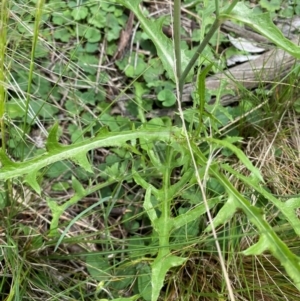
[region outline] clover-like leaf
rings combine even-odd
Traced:
[[[163,106],[168,107],[173,106],[176,102],[176,97],[174,93],[175,92],[168,89],[164,89],[160,91],[157,97],[158,97],[158,100],[162,101]]]
[[[264,8],[270,12],[276,12],[274,11],[279,10],[282,4],[282,1],[280,0],[260,0],[260,2],[259,3],[262,8]]]
[[[88,14],[88,9],[86,7],[82,6],[78,6],[74,8],[73,7],[72,13],[71,13],[74,19],[74,20],[78,21],[82,20],[86,18]]]

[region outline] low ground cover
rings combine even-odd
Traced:
[[[218,1],[176,1],[169,3],[113,0],[105,2],[44,1],[28,2],[19,0],[1,2],[0,62],[1,192],[1,296],[3,300],[278,300],[299,300],[299,184],[298,67],[296,59],[300,57],[299,47],[286,38],[271,20],[280,17],[289,25],[299,11],[300,3],[284,1],[259,1],[223,3]],[[207,90],[207,77],[224,73],[228,67],[226,59],[233,54],[251,55],[230,45],[229,34],[219,27],[227,18],[241,27],[244,23],[266,38],[271,48],[280,47],[296,61],[284,76],[268,82],[259,77],[256,89],[248,90],[238,84],[238,100],[225,108],[222,104],[222,96],[237,93],[226,89],[225,81],[218,90]],[[195,89],[188,101],[182,101],[187,85],[192,83]],[[294,35],[298,34],[290,24]]]

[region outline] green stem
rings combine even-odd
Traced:
[[[215,12],[217,20],[219,17],[219,1],[217,0],[215,0],[215,9],[216,11]]]
[[[44,2],[44,0],[38,0],[36,6],[36,10],[34,27],[33,38],[32,46],[31,50],[31,54],[29,70],[28,79],[26,98],[25,110],[25,114],[23,126],[23,141],[25,141],[26,130],[27,126],[27,117],[29,109],[30,101],[31,86],[32,86],[34,67],[34,62],[35,54],[38,38],[39,28],[41,20]],[[24,155],[24,144],[22,144],[22,155]]]
[[[8,20],[9,10],[8,5],[8,1],[2,0],[0,8],[0,131],[1,135],[2,149],[3,153],[6,153],[6,136],[5,115],[7,95],[7,91],[5,87],[5,82],[7,81],[6,74],[6,69],[5,64],[7,44],[7,36]],[[4,182],[5,192],[6,205],[10,205],[10,196],[12,196],[12,185],[10,179]]]
[[[170,242],[169,241],[171,226],[171,199],[170,190],[171,168],[172,161],[173,155],[170,147],[166,154],[166,158],[165,167],[163,173],[163,186],[160,194],[160,198],[161,206],[160,206],[162,214],[161,213],[161,218],[163,222],[159,224],[161,226],[159,232],[159,242],[160,248],[157,256],[162,258],[169,255],[170,251],[169,246]]]
[[[224,13],[226,15],[230,14],[230,13],[232,10],[236,5],[238,1],[239,0],[236,0],[232,1],[232,2],[228,8]]]
[[[174,13],[173,22],[174,46],[175,50],[176,68],[176,75],[178,82],[181,76],[181,44],[180,46],[181,38],[181,20],[180,16],[181,12],[181,0],[174,0]]]
[[[182,94],[183,88],[185,81],[185,79],[190,71],[193,67],[199,57],[199,56],[207,45],[215,32],[219,27],[221,24],[223,20],[221,17],[220,18],[215,20],[212,26],[202,42],[198,47],[195,52],[189,63],[183,72],[180,78],[179,82],[179,86],[180,94]]]
[[[195,52],[192,58],[180,77],[179,84],[179,91],[181,96],[182,94],[185,81],[185,80],[188,74],[193,67],[198,58],[205,48],[209,42],[213,35],[222,23],[227,17],[226,15],[230,14],[230,13],[236,4],[237,4],[238,0],[234,0],[225,12],[221,15],[217,17],[209,31],[202,42],[198,47]]]
[[[4,63],[6,55],[7,37],[7,30],[8,8],[8,3],[6,0],[2,0],[0,11],[1,11],[0,20],[0,128],[1,132],[2,148],[4,152],[6,152],[5,125],[5,105],[7,96],[6,89],[4,83],[6,82],[6,78],[5,76],[6,72],[5,67],[5,63]]]

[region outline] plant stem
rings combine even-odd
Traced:
[[[178,81],[180,80],[181,74],[181,44],[180,46],[181,38],[181,20],[180,16],[181,10],[181,0],[174,0],[174,8],[173,25],[173,29],[174,47],[175,51],[176,71],[176,76]]]
[[[207,45],[215,32],[227,17],[226,15],[228,15],[234,7],[237,4],[238,0],[234,0],[225,12],[225,13],[217,17],[209,31],[202,42],[198,47],[195,52],[192,58],[180,77],[179,84],[179,91],[181,96],[182,94],[183,89],[185,81],[185,80],[188,74],[193,67],[198,58],[203,51],[204,49]]]
[[[5,87],[5,82],[7,81],[6,74],[5,60],[6,56],[7,40],[7,28],[9,11],[8,6],[8,1],[2,0],[1,4],[0,13],[1,11],[0,18],[0,129],[2,146],[2,150],[5,155],[6,151],[6,136],[5,115],[7,95],[7,91]],[[12,187],[11,180],[7,180],[4,184],[5,190],[5,195],[6,205],[10,205],[10,196],[12,196]]]
[[[171,229],[170,225],[171,219],[171,200],[173,196],[171,196],[170,189],[171,170],[173,154],[173,150],[170,148],[168,148],[166,159],[166,164],[164,169],[163,167],[163,186],[160,193],[161,197],[160,201],[161,205],[160,204],[161,215],[160,219],[162,219],[163,223],[159,225],[165,225],[160,228],[159,235],[159,241],[160,249],[159,247],[158,257],[163,258],[169,255],[170,251],[169,245],[170,243],[170,233]]]
[[[225,15],[230,14],[230,13],[232,10],[236,5],[238,1],[239,0],[236,0],[232,1],[232,2],[228,8],[224,13]]]
[[[30,67],[29,68],[28,80],[26,97],[25,112],[23,128],[23,140],[25,141],[26,130],[27,126],[27,117],[29,109],[31,88],[33,78],[35,53],[38,39],[39,28],[41,20],[43,9],[44,4],[44,0],[38,0],[36,6],[35,21],[34,26],[33,39],[31,51]],[[24,155],[24,144],[22,144],[22,155]]]
[[[220,18],[215,20],[212,26],[202,42],[196,50],[192,58],[187,66],[183,72],[180,79],[179,84],[180,91],[182,92],[183,90],[184,83],[185,79],[199,57],[199,56],[207,45],[215,32],[219,27],[223,20]]]
[[[215,12],[217,20],[219,17],[219,1],[217,0],[215,0],[215,9],[216,11]]]
[[[4,63],[6,54],[7,36],[7,30],[8,8],[8,3],[6,0],[2,0],[1,7],[0,12],[1,10],[0,21],[0,127],[2,144],[2,148],[5,153],[6,151],[5,126],[5,121],[4,123],[5,115],[5,105],[7,96],[6,89],[4,83],[6,82],[6,78],[5,73],[6,75],[5,65]]]

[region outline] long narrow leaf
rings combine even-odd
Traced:
[[[174,49],[172,41],[163,34],[162,29],[164,18],[162,17],[155,20],[145,17],[141,10],[139,5],[141,2],[141,0],[115,0],[119,3],[123,5],[132,11],[138,19],[144,31],[149,37],[154,44],[156,48],[158,55],[162,62],[164,67],[167,72],[169,77],[175,82],[175,68]],[[181,50],[181,61],[183,70],[187,66],[189,59],[184,50]],[[192,73],[190,72],[188,79],[192,79]]]
[[[299,290],[300,288],[300,258],[290,251],[284,242],[280,239],[272,228],[264,218],[264,213],[261,209],[251,205],[249,201],[241,195],[225,176],[219,171],[219,167],[216,165],[211,165],[209,168],[209,174],[220,182],[226,190],[230,198],[229,199],[234,205],[234,207],[239,208],[246,214],[250,222],[255,225],[259,232],[260,236],[259,242],[243,252],[246,255],[255,255],[259,254],[268,249],[276,259],[278,259],[281,264],[285,269],[287,273]],[[200,165],[205,164],[206,160],[204,156],[195,143],[191,143],[192,148]],[[217,219],[218,224],[224,223],[229,219],[230,215],[224,214],[222,218]],[[206,230],[207,232],[212,228],[209,226]]]
[[[0,170],[0,180],[5,180],[26,175],[27,175],[27,182],[40,194],[40,191],[39,185],[36,180],[36,174],[40,169],[53,163],[67,159],[73,160],[77,164],[79,164],[88,171],[91,172],[92,170],[86,158],[86,153],[90,150],[102,147],[117,146],[123,146],[128,142],[135,139],[143,138],[143,141],[148,140],[148,141],[161,140],[168,141],[171,136],[170,130],[145,130],[129,131],[118,133],[103,133],[93,138],[84,140],[85,141],[70,145],[62,145],[57,142],[57,133],[58,127],[56,124],[50,132],[47,142],[47,153],[24,162],[17,163],[10,160],[3,150],[0,150],[0,160],[2,164],[2,168]]]
[[[269,13],[258,13],[258,12],[248,8],[243,2],[239,2],[233,9],[229,15],[223,15],[236,21],[239,21],[251,27],[258,32],[263,35],[276,45],[288,52],[296,58],[300,58],[300,47],[284,37],[281,31],[276,27],[272,21]]]

